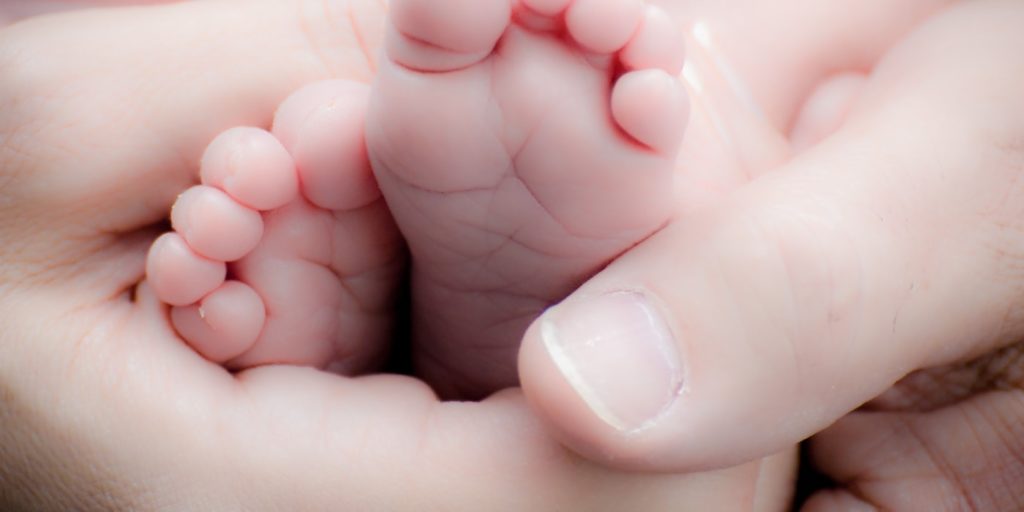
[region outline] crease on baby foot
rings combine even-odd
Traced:
[[[535,302],[543,304],[552,304],[560,299],[559,294],[543,294],[526,291],[515,291],[514,287],[515,283],[508,282],[507,278],[502,278],[499,274],[491,274],[503,282],[482,287],[477,283],[460,284],[439,279],[435,276],[427,273],[420,273],[419,278],[428,282],[435,287],[454,294],[477,294],[488,297],[502,296],[508,298],[525,302]]]
[[[410,65],[405,59],[391,57],[390,61],[397,67],[414,73],[426,75],[437,75],[457,73],[477,65],[491,53],[494,49],[473,53],[467,53],[424,40],[413,35],[401,31],[393,26],[389,29],[395,32],[395,36],[403,39],[402,44],[414,46],[421,51],[432,52],[450,57],[456,57],[467,62],[466,64],[451,66],[445,66],[441,69],[432,69],[428,67]]]
[[[445,196],[475,193],[494,191],[498,185],[487,185],[465,188],[448,190],[434,189],[413,183],[403,179],[397,178],[402,182],[403,186],[414,191],[426,194],[439,195]]]
[[[530,140],[537,130],[533,130],[524,142],[520,150],[510,156],[510,164],[503,176],[507,176],[519,182],[527,192],[533,203],[543,211],[545,215],[557,224],[561,228],[563,232],[577,239],[588,239],[587,237],[576,233],[561,219],[556,216],[538,197],[535,191],[528,182],[519,173],[518,169],[523,167],[518,160],[522,157],[522,148],[528,147]]]

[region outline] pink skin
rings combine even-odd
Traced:
[[[366,86],[339,81],[318,83],[300,90],[280,106],[272,133],[254,128],[234,128],[223,133],[209,145],[201,162],[201,183],[180,195],[171,213],[174,231],[159,238],[151,248],[146,271],[157,297],[172,306],[171,320],[178,333],[200,354],[212,361],[240,368],[280,362],[323,367],[334,363],[339,370],[352,370],[379,356],[389,331],[394,291],[403,266],[401,243],[372,178],[362,145],[361,127],[367,92]],[[339,133],[347,137],[340,145],[335,138]]]
[[[366,77],[371,66],[325,67],[317,56],[351,55],[328,45],[344,39],[344,29],[318,11],[307,19],[294,18],[296,2],[229,0],[99,13],[65,13],[4,30],[3,44],[28,58],[5,62],[0,97],[5,108],[0,124],[0,147],[0,250],[5,264],[0,267],[0,450],[6,455],[0,467],[0,508],[15,510],[142,510],[155,507],[206,510],[440,510],[453,511],[638,510],[747,510],[751,501],[789,486],[785,478],[767,481],[768,467],[759,463],[704,475],[649,475],[612,472],[574,456],[547,435],[518,392],[507,392],[479,404],[441,403],[416,379],[391,376],[345,378],[305,368],[270,366],[229,374],[183,344],[142,270],[154,223],[166,218],[175,197],[194,184],[203,150],[217,134],[233,126],[269,126],[282,99],[305,83],[337,76]],[[370,233],[389,233],[355,214],[333,226],[351,233],[339,238],[359,247]],[[357,274],[360,266],[394,254],[378,239],[379,254],[354,249],[345,268]],[[279,114],[273,132],[298,162],[304,158],[288,137]],[[379,289],[370,274],[352,288]],[[197,38],[213,34],[219,44],[195,45]],[[306,38],[330,33],[318,48]],[[210,77],[182,87],[181,77]],[[265,233],[276,233],[271,216],[265,216]]]
[[[310,240],[331,238],[328,220],[314,221],[316,208],[304,209],[296,205],[270,214],[299,195],[323,210],[357,210],[378,198],[377,184],[371,174],[359,122],[364,107],[357,101],[336,101],[338,88],[320,85],[299,94],[279,109],[273,134],[251,128],[228,129],[210,145],[202,161],[202,185],[184,192],[170,216],[175,230],[154,244],[148,272],[160,297],[174,307],[171,318],[179,333],[207,358],[239,368],[279,361],[321,366],[331,362],[343,364],[349,351],[339,337],[361,336],[363,321],[340,320],[331,311],[358,308],[330,279],[320,280],[315,266],[302,269],[293,264],[275,268],[277,245],[300,247],[325,259],[331,250]],[[530,55],[580,52],[591,64],[546,65],[583,76],[612,72],[607,58],[595,60],[597,52],[615,52],[622,70],[635,70],[618,78],[606,105],[571,117],[577,121],[605,110],[614,122],[591,117],[588,126],[600,127],[581,147],[605,147],[604,139],[625,149],[622,163],[588,166],[605,170],[603,180],[578,175],[587,165],[545,162],[517,166],[530,192],[510,199],[506,183],[504,211],[519,217],[510,221],[535,225],[528,212],[538,213],[535,199],[556,215],[546,228],[521,230],[517,237],[535,238],[519,249],[503,250],[485,266],[512,281],[531,271],[522,258],[524,248],[557,253],[551,258],[533,255],[533,264],[545,269],[534,277],[543,285],[524,284],[516,296],[481,307],[469,292],[461,299],[446,296],[439,312],[417,333],[428,357],[422,365],[434,382],[455,381],[440,391],[447,395],[479,395],[515,381],[514,353],[521,330],[544,306],[561,298],[581,280],[661,223],[669,213],[666,172],[649,172],[647,178],[614,177],[615,164],[630,169],[650,155],[673,155],[687,121],[687,104],[676,81],[666,79],[662,70],[676,75],[684,64],[678,22],[659,8],[626,1],[544,2],[533,0],[514,10],[519,26],[565,38],[565,43],[531,49]],[[744,179],[737,166],[714,152],[722,143],[709,136],[707,112],[703,112],[685,146],[687,162],[715,168],[716,175],[686,175],[684,187],[676,175],[676,205],[700,204],[718,186]],[[525,45],[544,40],[539,33],[517,39],[493,9],[468,10],[459,15],[493,17],[491,32],[446,32],[444,44],[457,47],[502,33],[503,48],[487,61],[502,62],[512,79],[528,79],[535,70],[516,71]],[[825,136],[853,96],[848,87],[824,87],[823,99],[810,101],[798,129],[808,141]],[[392,41],[391,54],[430,66],[449,66],[467,55],[426,48],[419,36]],[[768,134],[745,128],[746,146],[763,146],[761,166],[785,154]],[[554,136],[534,137],[527,154],[545,154],[541,141],[565,145],[579,123],[554,129]],[[420,31],[416,3],[396,5],[394,21]],[[386,303],[394,282],[382,279],[379,289],[367,284],[357,294],[374,295],[377,303]],[[510,106],[545,103],[516,90],[503,92]],[[425,205],[438,217],[452,217],[458,205],[441,206]],[[467,266],[457,259],[439,273],[455,278]],[[493,243],[494,234],[468,241],[459,251]],[[288,343],[292,332],[317,332],[308,343]],[[438,303],[428,284],[417,290],[420,302]],[[576,189],[564,197],[573,180],[593,183],[587,195]],[[727,121],[742,127],[753,124],[726,108]],[[519,315],[509,323],[495,328],[489,325],[509,312]],[[414,244],[431,230],[406,227]],[[487,285],[472,278],[457,285],[464,290]],[[451,235],[461,239],[473,225],[453,227]],[[497,346],[497,357],[474,355],[482,348]],[[383,239],[364,226],[360,231],[363,240]],[[265,219],[284,227],[263,235]],[[720,93],[713,100],[720,110],[731,105]],[[649,197],[642,209],[624,197]],[[567,225],[578,233],[574,238],[557,236]],[[392,206],[402,212],[402,199],[391,192]],[[708,75],[701,78],[717,89],[727,88]],[[581,169],[576,172],[551,172],[552,166]],[[233,281],[226,287],[227,262],[231,262]],[[360,269],[373,268],[375,263],[362,257]],[[471,375],[487,359],[484,375]],[[431,366],[455,368],[451,376]],[[431,335],[430,328],[444,329],[445,336]],[[508,122],[525,126],[528,116]],[[439,174],[416,171],[434,181]],[[369,226],[379,223],[371,211]],[[382,334],[367,336],[376,344]],[[268,322],[268,300],[274,310]],[[472,311],[469,322],[459,316]],[[293,293],[304,300],[286,300]],[[487,171],[472,171],[486,179]],[[489,23],[472,23],[475,30]],[[598,154],[583,148],[576,153]]]
[[[584,0],[511,4],[508,0],[462,1],[405,0],[393,3],[387,57],[379,71],[367,123],[367,140],[376,176],[413,254],[414,331],[419,369],[445,396],[478,397],[517,382],[515,360],[519,339],[530,321],[623,251],[657,230],[672,215],[675,158],[687,123],[689,104],[683,85],[675,78],[682,66],[683,42],[662,11],[635,0]]]
[[[448,5],[407,1],[394,4],[387,60],[383,63],[368,135],[378,178],[413,252],[415,333],[419,373],[448,397],[478,397],[517,382],[514,359],[524,327],[533,317],[660,225],[657,220],[686,216],[717,203],[722,196],[834,133],[858,98],[863,78],[887,47],[944,0],[912,1],[894,17],[889,2],[867,2],[840,18],[834,10],[750,2],[656,2],[673,16],[636,1],[522,0]],[[609,59],[626,70],[660,68],[675,72],[683,63],[683,54],[674,43],[685,26],[690,56],[684,78],[694,103],[669,188],[647,165],[614,159],[625,137],[663,156],[675,153],[687,115],[667,115],[657,93],[628,92],[636,72],[618,80],[608,103],[604,82],[576,81],[582,76],[601,76],[611,82],[605,66]],[[797,10],[831,33],[793,30],[784,38],[753,20],[790,18]],[[587,112],[574,112],[554,98],[568,89],[571,95],[596,97]],[[802,58],[766,60],[759,48],[777,45]],[[560,62],[554,57],[579,51],[591,66]],[[554,120],[537,130],[539,111]],[[698,28],[710,18],[711,39]],[[556,122],[576,125],[558,133]],[[752,78],[752,89],[742,85],[742,77]]]
[[[829,119],[844,108],[831,100],[838,88],[860,96],[837,132],[772,175],[758,180],[715,208],[659,233],[613,264],[530,329],[520,359],[525,392],[571,447],[610,464],[660,470],[704,468],[759,456],[834,424],[819,439],[818,464],[857,495],[842,493],[851,509],[933,510],[947,508],[1018,509],[1020,494],[988,496],[985,480],[999,473],[997,487],[1021,488],[1002,455],[1020,450],[993,451],[992,440],[1022,439],[1006,425],[1017,426],[1020,398],[1006,391],[1020,388],[1019,346],[1021,323],[1006,319],[1020,298],[1020,286],[1000,271],[1020,263],[1021,147],[1021,87],[1024,70],[1013,52],[1022,45],[1023,4],[1011,1],[966,2],[937,14],[892,48],[864,83],[841,76],[819,87],[804,109],[804,119]],[[678,357],[660,359],[681,365],[685,391],[636,415],[633,405],[662,391],[654,363],[619,356],[647,341],[652,348],[670,337]],[[634,316],[641,307],[662,317],[646,335]],[[591,383],[618,383],[627,374],[644,374],[649,382],[600,389]],[[609,347],[565,365],[575,354],[587,355],[587,339]],[[575,352],[559,361],[552,349],[570,346]],[[628,332],[632,336],[599,338],[593,332]],[[952,501],[959,494],[979,496],[976,501]],[[624,290],[644,300],[620,301]],[[837,503],[822,503],[821,510],[841,510]]]
[[[1,374],[15,404],[63,404],[68,407],[14,408],[1,418],[15,500],[66,499],[64,510],[96,497],[96,470],[103,470],[108,498],[128,508],[141,502],[212,508],[407,509],[616,510],[745,510],[755,476],[773,473],[756,464],[721,473],[680,477],[610,474],[574,457],[547,437],[515,392],[503,393],[480,404],[439,404],[419,383],[397,378],[343,379],[303,369],[276,367],[243,372],[233,379],[184,348],[168,326],[166,310],[142,281],[141,263],[151,234],[146,226],[166,216],[171,200],[191,183],[203,147],[215,134],[232,125],[266,126],[279,99],[302,83],[331,76],[367,77],[373,70],[351,52],[335,58],[331,50],[346,43],[345,34],[321,16],[297,21],[293,3],[244,1],[189,2],[169,9],[130,9],[123,16],[71,14],[24,26],[4,40],[30,57],[5,68],[4,103],[11,106],[0,127],[15,142],[23,126],[38,126],[3,171],[27,169],[4,189],[9,203],[0,245],[9,258],[4,275]],[[828,56],[829,72],[846,65],[828,52],[830,39],[800,38],[806,27],[834,29],[834,23],[809,23],[804,15],[792,29],[752,16],[717,16],[723,42],[759,49],[757,31],[737,29],[729,20],[749,23],[786,49],[752,67],[737,61],[777,128],[789,126],[790,108],[807,94],[790,81],[817,82],[808,53]],[[742,4],[769,12],[786,13],[776,2],[703,2],[727,11]],[[173,87],[184,75],[217,77],[194,87]],[[191,43],[204,34],[216,34],[221,44],[200,47]],[[43,94],[59,108],[39,110],[37,99]],[[875,45],[888,46],[887,39],[861,29]],[[111,123],[111,112],[128,114],[121,123]],[[395,486],[396,475],[419,486]],[[822,3],[847,19],[849,10]],[[885,19],[898,10],[885,0]],[[124,290],[137,286],[136,300]],[[636,267],[662,269],[642,261]],[[127,27],[113,36],[111,26]]]

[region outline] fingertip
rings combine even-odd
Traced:
[[[685,390],[684,371],[667,326],[659,321],[651,322],[649,307],[633,292],[625,291],[583,299],[573,298],[547,312],[527,331],[519,352],[519,377],[526,399],[559,439],[580,455],[608,466],[630,470],[664,470],[691,469],[696,463],[677,456],[679,439],[665,434],[673,429],[664,427],[674,421],[666,415],[675,410]]]
[[[523,394],[534,411],[550,429],[558,439],[579,453],[589,456],[601,441],[592,431],[595,419],[592,414],[572,391],[549,356],[541,338],[539,320],[528,329],[521,344],[518,359],[518,371]]]

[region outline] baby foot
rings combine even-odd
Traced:
[[[171,306],[171,321],[176,330],[194,349],[209,360],[239,369],[275,362],[319,366],[334,364],[339,371],[362,369],[380,355],[393,320],[393,294],[404,267],[402,242],[371,174],[364,147],[363,122],[368,93],[365,85],[339,81],[314,84],[299,91],[282,104],[275,119],[273,133],[254,128],[232,128],[218,137],[209,145],[201,164],[201,184],[180,195],[171,213],[173,230],[154,242],[147,260],[147,277],[159,298]]]
[[[677,77],[683,65],[683,39],[666,13],[639,0],[393,0],[385,60],[378,74],[367,120],[367,142],[375,175],[411,250],[416,358],[419,370],[443,395],[474,398],[517,383],[515,362],[520,338],[530,322],[542,311],[565,296],[611,260],[664,225],[673,212],[673,175],[675,159],[688,119],[688,99]]]

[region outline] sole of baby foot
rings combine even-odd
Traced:
[[[386,55],[375,84],[367,124],[367,140],[374,172],[412,252],[413,330],[419,370],[443,396],[473,399],[517,383],[516,355],[522,334],[533,319],[621,253],[662,227],[674,212],[673,187],[676,158],[688,121],[688,98],[678,76],[684,61],[683,39],[662,10],[638,0],[401,0],[393,3]]]

